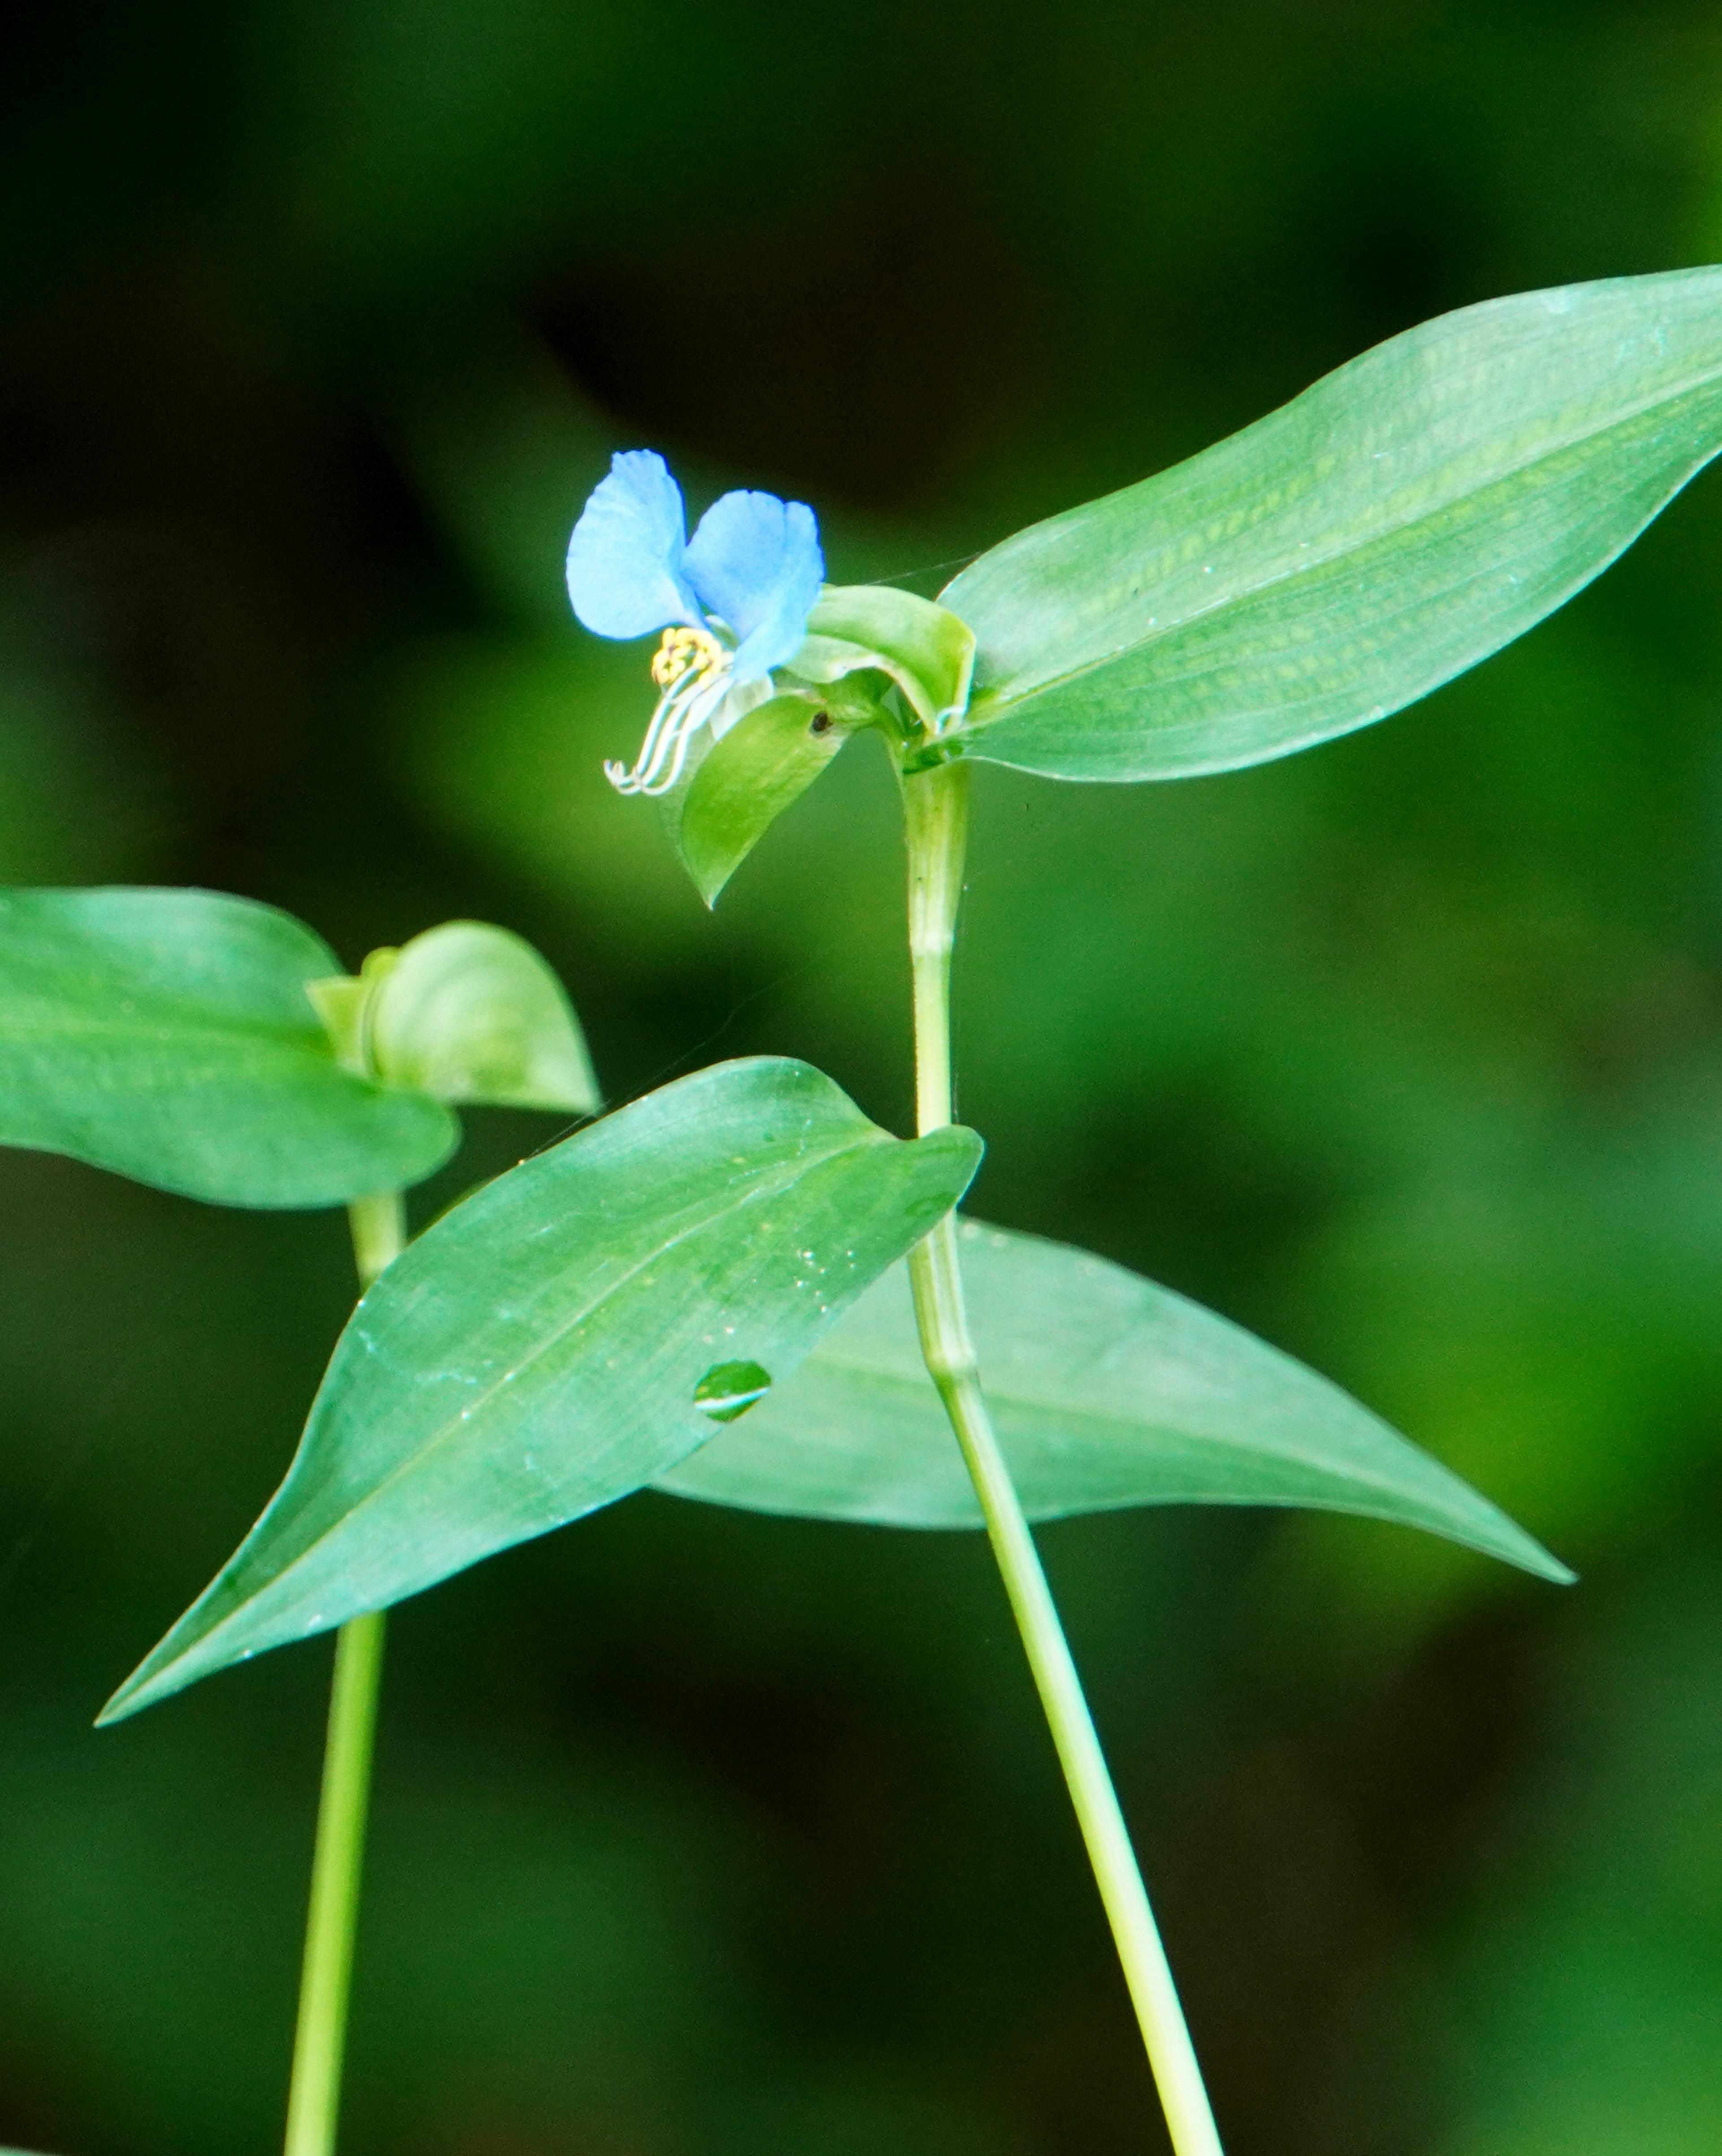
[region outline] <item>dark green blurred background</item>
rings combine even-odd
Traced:
[[[858,744],[704,914],[647,809],[610,793],[599,760],[634,752],[649,699],[643,655],[582,640],[559,589],[565,532],[612,447],[662,448],[697,497],[758,483],[817,505],[835,577],[904,576],[920,589],[1016,525],[1189,454],[1416,319],[1504,290],[1705,260],[1722,252],[1722,18],[1697,0],[1211,0],[1206,8],[864,0],[843,12],[674,0],[172,0],[39,10],[0,88],[8,204],[0,289],[0,876],[213,884],[306,915],[347,958],[459,913],[504,921],[538,940],[570,982],[613,1101],[722,1055],[804,1053],[899,1129],[909,1111],[897,840],[884,759]],[[964,1111],[990,1140],[978,1211],[1087,1244],[1213,1303],[1331,1373],[1508,1505],[1586,1574],[1563,1594],[1398,1532],[1347,1521],[1172,1512],[1063,1526],[1043,1538],[1162,1912],[1233,2156],[1681,2156],[1722,2146],[1722,489],[1711,475],[1593,593],[1484,670],[1372,732],[1257,773],[1166,788],[1071,788],[984,772],[959,992]],[[778,1523],[642,1498],[439,1589],[394,1623],[344,2148],[362,2156],[1108,2156],[1160,2146],[1145,2069],[1000,1594],[979,1541]],[[225,1554],[277,1478],[352,1291],[341,1218],[224,1214],[18,1154],[0,1157],[0,2138],[71,2156],[243,2156],[279,2134],[328,1652],[291,1650],[98,1737],[92,1712]],[[547,1120],[495,1116],[419,1209],[554,1135]]]

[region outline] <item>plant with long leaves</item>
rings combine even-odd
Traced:
[[[576,525],[567,568],[575,613],[600,636],[658,635],[653,710],[635,762],[608,767],[622,791],[660,798],[672,842],[709,905],[778,817],[860,733],[882,742],[900,778],[907,851],[918,1136],[888,1137],[807,1065],[765,1058],[702,1071],[601,1120],[456,1206],[399,1257],[394,1190],[428,1172],[453,1142],[445,1101],[507,1097],[587,1107],[563,1031],[542,1085],[428,1014],[488,1010],[471,1028],[543,1042],[544,982],[460,1000],[459,955],[386,954],[339,980],[294,923],[203,894],[21,894],[0,916],[0,1132],[224,1203],[352,1203],[368,1288],[337,1350],[286,1481],[236,1555],[109,1703],[113,1720],[270,1646],[342,1628],[290,2129],[291,2156],[332,2148],[379,1636],[377,1613],[467,1564],[648,1486],[712,1503],[904,1527],[984,1526],[991,1539],[1095,1871],[1179,2156],[1214,2156],[1220,2139],[1119,1807],[1034,1545],[1029,1520],[1144,1502],[1314,1506],[1416,1525],[1558,1582],[1567,1571],[1494,1507],[1330,1384],[1216,1316],[1093,1256],[955,1218],[979,1145],[952,1122],[949,987],[974,761],[1081,781],[1169,778],[1242,767],[1313,745],[1398,711],[1529,629],[1606,567],[1722,445],[1722,270],[1703,270],[1516,296],[1442,317],[1365,354],[1257,425],[1171,470],[1007,538],[929,602],[888,588],[827,586],[813,511],[758,492],[724,495],[688,539],[680,489],[650,451],[619,455]],[[231,947],[234,923],[268,921],[273,956]]]

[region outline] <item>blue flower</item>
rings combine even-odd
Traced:
[[[587,629],[621,640],[665,630],[650,669],[661,695],[635,768],[607,762],[605,773],[623,793],[657,794],[672,788],[681,773],[694,737],[703,725],[719,738],[748,708],[769,693],[769,673],[795,655],[823,583],[824,564],[814,512],[806,505],[747,490],[727,493],[709,509],[688,541],[682,494],[661,458],[650,450],[616,454],[609,474],[591,494],[571,536],[566,578],[575,614]]]

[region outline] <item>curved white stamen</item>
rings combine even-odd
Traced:
[[[636,762],[634,775],[638,790],[643,791],[656,778],[685,725],[687,709],[697,685],[697,679],[683,681],[661,699]]]
[[[672,723],[676,696],[673,689],[666,689],[659,698],[640,749],[635,768],[635,776],[642,778],[654,765],[666,726]],[[626,767],[618,764],[615,768],[625,771]]]
[[[654,664],[654,674],[664,687],[633,770],[615,761],[605,762],[605,775],[619,792],[630,795],[658,795],[671,790],[681,777],[696,732],[717,712],[731,688],[729,654],[710,637],[701,639],[705,647],[691,664]],[[670,637],[666,636],[665,654],[669,652]],[[681,661],[684,654],[678,650],[673,660]]]
[[[702,687],[691,699],[671,746],[668,768],[641,790],[654,795],[671,790],[679,780],[696,735],[720,707],[731,686],[726,678],[721,676]]]

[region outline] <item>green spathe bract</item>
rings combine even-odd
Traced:
[[[1062,1245],[966,1222],[959,1231],[965,1289],[989,1404],[1024,1511],[1038,1520],[1139,1505],[1190,1502],[1298,1506],[1349,1512],[1424,1528],[1555,1581],[1572,1575],[1494,1506],[1332,1383],[1221,1317],[1113,1263]],[[979,1527],[982,1512],[922,1358],[904,1268],[897,1266],[871,1287],[786,1385],[777,1386],[710,1443],[660,1477],[659,1486],[680,1496],[765,1512],[910,1527]]]
[[[1390,715],[1479,661],[1533,626],[1605,568],[1722,445],[1722,268],[1592,283],[1501,299],[1437,318],[1363,354],[1255,425],[1159,475],[1027,529],[984,554],[941,595],[978,635],[974,695],[948,747],[1051,777],[1096,780],[1165,778],[1236,767],[1292,752]]]
[[[217,1580],[109,1703],[103,1719],[117,1719],[224,1666],[395,1602],[491,1553],[573,1520],[645,1484],[713,1434],[698,1395],[715,1366],[748,1361],[774,1383],[788,1375],[857,1295],[950,1209],[974,1174],[980,1142],[956,1127],[910,1142],[881,1132],[827,1078],[800,1062],[763,1058],[715,1066],[640,1101],[496,1180],[431,1227],[368,1291],[341,1339],[286,1481]]]
[[[414,937],[368,983],[359,1029],[367,1065],[385,1081],[448,1102],[594,1113],[601,1103],[584,1040],[560,981],[542,957],[520,937],[488,923],[456,920]]]
[[[897,684],[917,722],[931,731],[963,711],[968,701],[975,657],[975,635],[965,621],[942,606],[885,585],[826,587],[809,617],[807,638],[789,664],[792,672],[815,682],[834,682],[853,672],[878,668]]]
[[[339,969],[332,952],[311,931],[286,914],[248,900],[198,890],[121,888],[0,892],[0,1142],[63,1153],[172,1192],[213,1203],[254,1207],[320,1207],[420,1181],[454,1149],[459,1126],[447,1108],[421,1094],[390,1089],[341,1067],[306,990],[310,983]]]
[[[877,726],[895,735],[901,722],[928,732],[964,707],[974,662],[974,634],[955,614],[916,596],[878,585],[826,588],[810,616],[809,629],[777,694],[732,723],[666,799],[673,843],[704,900],[712,906],[729,878],[775,820],[810,787],[856,731]],[[894,687],[902,699],[903,719],[894,720],[882,701]]]

